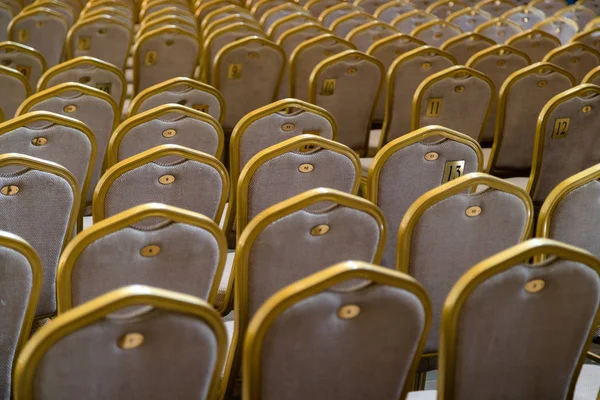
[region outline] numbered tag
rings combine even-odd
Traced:
[[[242,65],[240,64],[229,64],[228,71],[228,78],[231,79],[238,79],[241,77]]]
[[[460,177],[463,175],[465,162],[463,159],[459,161],[447,161],[445,164],[444,171],[442,179],[441,184],[443,184],[452,180]]]
[[[156,64],[157,58],[157,52],[155,51],[150,51],[146,53],[144,58],[144,62],[146,66],[151,66]]]
[[[564,138],[567,136],[568,130],[570,123],[570,118],[558,118],[557,120],[556,118],[551,138],[554,139],[559,139]]]
[[[209,109],[209,106],[206,104],[193,104],[191,107],[196,110],[201,112],[208,113]]]
[[[442,98],[430,98],[427,103],[426,116],[427,117],[437,117],[439,116],[441,112],[442,102]]]
[[[105,92],[108,94],[111,94],[111,89],[112,83],[110,82],[99,82],[95,84],[95,86],[96,88]]]
[[[17,65],[16,68],[16,70],[22,74],[25,78],[29,79],[31,71],[31,66],[21,65]]]
[[[24,43],[26,43],[27,42],[29,38],[29,34],[28,30],[22,29],[24,30],[19,30],[18,33],[17,37],[19,42]]]
[[[82,51],[88,50],[90,49],[91,43],[90,37],[84,36],[82,36],[78,38],[77,46],[78,50],[84,50]]]
[[[324,96],[330,96],[334,94],[336,85],[336,79],[325,79],[322,86],[321,95]]]

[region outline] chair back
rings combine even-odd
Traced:
[[[399,32],[397,29],[390,25],[379,21],[372,21],[358,27],[349,32],[346,39],[355,45],[356,49],[362,52],[366,52],[372,44],[376,41]]]
[[[28,80],[22,73],[15,69],[7,67],[0,66],[0,86],[4,95],[0,97],[0,120],[8,120],[14,117],[18,108],[22,102],[29,97],[32,91]]]
[[[579,27],[576,22],[572,20],[565,17],[552,16],[534,25],[532,29],[536,29],[544,31],[557,37],[563,45],[569,42],[570,39],[579,31]]]
[[[438,0],[433,3],[427,7],[425,11],[434,15],[443,20],[449,17],[453,13],[465,8],[468,5],[459,1],[449,0]]]
[[[475,30],[476,33],[479,33],[493,40],[499,44],[503,44],[510,38],[518,34],[523,32],[523,28],[518,24],[510,20],[502,18],[496,18],[478,26]]]
[[[482,24],[491,20],[494,18],[490,13],[481,9],[474,7],[467,7],[453,13],[447,17],[447,21],[452,23],[458,26],[463,32],[467,33],[471,32],[475,29]]]
[[[438,19],[435,15],[425,12],[423,8],[417,6],[417,9],[398,16],[394,18],[390,24],[398,29],[402,33],[409,35],[418,27]]]
[[[441,45],[449,39],[459,35],[463,33],[460,27],[452,23],[447,22],[443,20],[434,20],[418,26],[410,33],[412,36],[426,43],[427,45],[439,48]],[[440,0],[444,2],[448,0]]]
[[[568,19],[573,20],[579,26],[581,30],[592,20],[596,17],[596,12],[586,6],[577,4],[578,5],[571,5],[560,10],[554,15],[564,17]]]
[[[561,9],[567,6],[567,2],[564,0],[531,0],[528,4],[528,6],[537,8],[544,12],[547,17],[551,17],[557,12]]]
[[[548,52],[560,46],[560,40],[555,36],[542,30],[536,29],[530,29],[514,36],[507,40],[506,44],[519,50],[528,55],[532,62],[532,63],[541,62]]]
[[[499,17],[506,12],[511,10],[517,6],[514,2],[507,0],[484,0],[477,3],[475,7],[478,9],[488,12],[496,18]]]
[[[501,15],[502,18],[516,23],[525,31],[529,30],[536,24],[544,20],[546,17],[545,13],[537,8],[526,5],[522,5],[508,10]]]
[[[46,63],[41,53],[33,48],[16,42],[0,42],[0,65],[17,70],[27,79],[32,90],[37,87],[37,83],[46,69]]]
[[[544,57],[543,61],[551,63],[564,69],[570,73],[575,79],[577,83],[580,83],[590,70],[596,67],[600,64],[600,52],[582,43],[572,43],[552,50]]]
[[[467,61],[471,57],[476,53],[495,45],[495,42],[491,39],[478,33],[468,32],[449,39],[449,40],[442,44],[441,49],[449,53],[454,56],[460,65],[465,65]]]
[[[398,16],[407,13],[416,9],[416,6],[412,3],[406,0],[392,0],[384,3],[376,9],[373,15],[379,20],[389,24]]]

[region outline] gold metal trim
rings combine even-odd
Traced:
[[[522,39],[531,39],[534,35],[538,35],[545,38],[553,41],[557,46],[561,46],[560,40],[555,36],[548,33],[542,30],[536,29],[529,29],[513,36],[507,39],[506,45],[512,46],[514,42],[518,41]]]
[[[440,49],[444,51],[449,52],[448,48],[461,42],[476,41],[485,42],[491,46],[497,45],[495,41],[481,34],[473,32],[467,32],[450,38],[440,46]]]
[[[393,26],[378,20],[370,21],[360,25],[356,27],[349,31],[345,37],[345,41],[346,40],[352,43],[352,39],[356,36],[364,31],[367,31],[374,27],[382,29],[387,29],[393,32],[398,32],[397,28],[393,27]],[[378,39],[379,40],[382,38]]]
[[[340,3],[333,6],[325,9],[318,17],[318,21],[322,23],[325,27],[324,21],[327,16],[331,13],[332,13],[341,9],[347,9],[350,13],[350,10],[356,11],[360,11],[360,9],[355,7],[352,3],[348,2],[340,2]]]
[[[341,16],[333,21],[329,27],[329,30],[335,32],[335,29],[341,24],[346,21],[354,19],[359,16],[366,18],[370,20],[375,20],[375,18],[371,15],[365,12],[360,9],[355,10],[357,11],[352,11],[347,13],[347,14]]]
[[[41,53],[37,50],[32,47],[16,42],[8,41],[0,42],[0,52],[4,51],[7,53],[12,52],[16,52],[32,56],[38,60],[42,68],[42,74],[46,71],[47,67],[46,61]]]
[[[426,46],[426,43],[419,39],[417,39],[409,35],[401,33],[396,33],[389,36],[383,38],[372,43],[368,49],[367,48],[366,54],[373,56],[373,55],[379,48],[384,46],[389,43],[393,43],[399,40],[403,40],[417,44],[420,46]]]
[[[0,65],[0,74],[8,76],[17,80],[23,84],[26,94],[26,101],[28,97],[32,94],[32,89],[30,84],[27,78],[20,72],[15,69],[3,66]],[[12,116],[3,116],[6,117],[12,118]],[[3,114],[3,109],[2,112]]]
[[[554,26],[554,22],[560,21],[567,25],[571,26],[575,31],[575,33],[579,32],[579,28],[578,24],[574,21],[565,17],[555,16],[551,16],[535,24],[532,28],[532,30],[541,29],[540,27],[548,25]],[[531,6],[535,6],[536,0],[532,0],[529,4]],[[539,2],[541,1],[536,1]]]
[[[394,18],[390,24],[391,25],[395,27],[400,22],[413,17],[413,16],[430,17],[432,18],[432,20],[427,22],[436,21],[434,20],[444,21],[439,19],[436,15],[428,13],[421,9],[416,9],[409,12],[402,14],[399,15],[395,18]],[[411,31],[411,36],[413,36],[412,33]]]
[[[66,17],[62,14],[56,11],[52,10],[48,8],[37,7],[28,11],[23,11],[18,14],[14,16],[8,25],[7,29],[8,33],[8,40],[11,41],[17,42],[18,32],[15,32],[15,25],[22,20],[28,17],[33,16],[40,14],[44,14],[47,16],[51,16],[60,19],[65,25],[65,30],[68,31],[70,24]]]
[[[333,34],[333,32],[326,28],[321,25],[317,22],[305,22],[297,26],[291,28],[283,32],[279,37],[276,42],[277,46],[283,47],[284,40],[286,39],[294,34],[305,30],[314,29],[322,31],[320,33],[316,33],[315,37],[326,33]]]
[[[494,26],[500,26],[497,24],[504,24],[512,27],[516,29],[518,33],[522,33],[524,30],[520,25],[515,22],[511,20],[499,17],[483,23],[474,29],[474,33],[480,33],[489,27]],[[497,1],[493,0],[491,1]]]
[[[593,84],[593,82],[600,74],[600,66],[596,67],[589,71],[583,79],[581,83],[581,84],[585,84],[588,83]]]
[[[544,56],[542,62],[552,63],[551,59],[556,56],[558,56],[564,53],[567,53],[573,50],[579,49],[588,53],[593,54],[596,58],[598,63],[600,63],[600,52],[582,43],[576,42],[572,43],[569,43],[551,50]]]
[[[305,8],[301,7],[294,3],[288,2],[284,2],[284,3],[267,10],[259,19],[259,24],[264,27],[267,20],[270,16],[276,14],[276,13],[286,9],[292,10],[296,10],[296,12],[306,12],[307,15],[310,15],[308,11]],[[272,1],[270,0],[259,0],[254,6],[258,5],[262,1]],[[306,8],[306,5],[308,2],[305,5]]]
[[[500,55],[514,54],[519,56],[525,60],[527,64],[531,64],[531,60],[529,56],[525,53],[511,46],[502,44],[497,44],[482,50],[472,55],[466,63],[465,66],[472,68],[475,68],[474,65],[489,56],[497,55],[502,56]]]
[[[439,25],[443,28],[449,27],[459,32],[459,33],[464,33],[460,27],[456,24],[439,19],[437,19],[425,23],[421,25],[416,27],[410,34],[411,36],[415,37],[421,32],[437,25]],[[450,0],[439,0],[445,2]],[[436,3],[432,4],[433,5]]]
[[[183,28],[184,25],[192,30],[197,34],[197,29],[196,25],[191,22],[187,19],[180,16],[172,15],[167,15],[147,21],[142,22],[136,34],[136,38],[141,37],[144,33],[149,32],[161,26],[168,25],[175,25]]]
[[[275,31],[279,26],[284,24],[295,19],[304,19],[304,22],[301,23],[312,22],[319,24],[319,20],[318,20],[311,15],[309,15],[299,12],[294,13],[290,14],[278,19],[272,23],[269,27],[266,32],[267,36],[272,37]],[[298,24],[293,27],[299,26],[302,24]]]

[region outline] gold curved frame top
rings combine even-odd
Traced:
[[[217,243],[219,248],[219,261],[216,269],[213,283],[206,301],[214,305],[226,258],[227,250],[227,241],[222,231],[214,221],[204,215],[180,208],[158,203],[147,203],[124,211],[97,223],[86,229],[73,238],[63,251],[58,264],[57,277],[57,313],[60,315],[73,308],[72,303],[72,274],[77,260],[89,245],[111,234],[131,226],[147,218],[158,217],[174,222],[188,224],[202,229],[210,233]]]
[[[169,8],[169,4],[173,4],[173,0],[156,0],[146,3],[147,4],[141,6],[140,11],[138,17],[140,21],[143,21],[151,8],[152,7],[163,5],[167,5]],[[185,6],[185,3],[182,2],[181,4]]]
[[[560,93],[556,95],[547,102],[542,109],[537,120],[533,154],[532,166],[526,190],[532,198],[539,181],[542,164],[543,151],[547,126],[548,126],[550,117],[555,109],[562,104],[574,98],[593,94],[597,96],[600,95],[600,87],[592,84],[582,84]]]
[[[575,42],[573,43],[569,43],[559,47],[553,49],[549,51],[543,59],[542,62],[547,62],[551,63],[551,59],[556,56],[563,54],[561,53],[566,53],[574,49],[579,49],[592,54],[596,57],[600,64],[600,52],[593,48],[582,43]]]
[[[432,11],[441,6],[448,4],[452,6],[454,4],[465,7],[468,7],[468,5],[460,1],[448,0],[437,0],[428,6],[424,11],[428,13],[433,14]]]
[[[32,47],[17,42],[9,41],[0,42],[0,51],[5,51],[6,53],[13,52],[18,52],[30,55],[36,58],[40,63],[42,67],[42,75],[46,71],[47,67],[46,61],[41,53],[37,50]]]
[[[394,18],[390,24],[390,25],[395,26],[399,22],[412,18],[414,16],[429,17],[433,17],[432,21],[439,20],[439,21],[443,21],[433,14],[428,13],[423,10],[419,9],[416,9],[411,11],[404,14],[401,14]],[[412,37],[412,31],[410,34],[411,34]]]
[[[131,10],[133,16],[135,16],[135,6],[131,3],[127,1],[117,0],[98,0],[96,1],[90,1],[85,5],[84,10],[88,10],[92,8],[106,6],[115,8],[114,5],[122,6]]]
[[[249,8],[251,14],[256,18],[256,13],[259,7],[260,7],[264,4],[266,4],[270,2],[275,2],[280,1],[282,0],[258,0],[251,5],[251,7],[247,7],[245,8]],[[271,6],[272,7],[268,9],[270,9],[273,7]]]
[[[119,9],[112,7],[103,7],[91,11],[86,13],[84,9],[80,15],[80,17],[74,25],[78,23],[83,23],[83,22],[96,17],[109,17],[116,20],[126,25],[129,30],[133,30],[133,21],[131,16]],[[119,16],[129,21],[129,25],[125,24],[123,20],[118,19]]]
[[[218,138],[218,144],[216,152],[214,156],[220,160],[222,153],[225,139],[222,127],[216,119],[208,114],[179,104],[165,104],[133,116],[122,122],[112,134],[109,141],[106,155],[107,159],[107,167],[110,168],[118,162],[118,153],[122,140],[130,130],[144,123],[157,119],[166,114],[175,113],[183,117],[187,117],[202,121],[210,125],[214,128]]]
[[[544,19],[546,18],[545,13],[539,9],[532,7],[528,5],[523,5],[519,6],[516,6],[500,15],[500,18],[507,19],[511,16],[518,13],[523,12],[528,13],[535,14]]]
[[[327,68],[337,63],[352,60],[352,61],[367,62],[373,64],[379,69],[380,75],[379,84],[376,91],[376,97],[380,93],[385,83],[386,71],[382,63],[377,59],[365,53],[355,50],[347,50],[333,55],[318,63],[314,68],[309,78],[309,90],[308,94],[309,102],[316,104],[317,100],[319,77],[324,71]],[[365,133],[366,137],[365,142],[362,148],[363,153],[366,155],[368,151],[370,134],[370,125]],[[376,109],[376,100],[372,105],[369,120],[372,120]]]
[[[318,22],[314,22],[308,21],[284,31],[279,37],[276,42],[278,46],[282,47],[283,43],[287,38],[296,33],[305,30],[312,29],[316,29],[322,31],[320,34],[324,34],[326,33],[333,34],[333,32],[323,26]]]
[[[474,32],[466,32],[454,37],[450,38],[440,46],[440,49],[444,51],[448,51],[448,48],[461,42],[470,40],[472,41],[476,40],[488,43],[490,46],[494,46],[496,43],[495,41],[481,34]]]
[[[236,232],[238,240],[248,222],[248,191],[251,179],[256,171],[266,162],[284,154],[298,149],[306,145],[313,145],[318,148],[333,151],[343,155],[350,159],[355,168],[355,181],[352,188],[351,193],[356,194],[359,188],[361,173],[361,165],[358,155],[348,147],[342,144],[319,136],[307,134],[303,134],[291,138],[263,150],[253,156],[243,168],[239,176],[237,187]]]
[[[248,13],[249,11],[243,8],[238,5],[232,4],[228,4],[223,7],[221,7],[209,12],[203,19],[203,20],[199,22],[200,30],[201,33],[204,37],[204,32],[206,32],[206,27],[212,22],[212,18],[220,14],[225,13],[225,14],[230,11],[234,11],[237,13]]]
[[[167,7],[150,13],[145,17],[144,21],[141,21],[140,26],[144,23],[148,23],[156,19],[166,16],[193,17],[191,18],[195,19],[194,15],[189,11],[184,10],[176,7]],[[222,0],[217,0],[220,1]]]
[[[431,125],[419,129],[397,138],[388,143],[379,150],[375,156],[372,163],[369,168],[367,180],[367,190],[366,197],[374,204],[378,204],[379,181],[380,173],[388,159],[396,153],[397,151],[420,142],[431,137],[440,137],[460,143],[469,147],[473,150],[476,155],[478,161],[477,172],[481,172],[485,166],[483,165],[484,159],[482,149],[478,142],[469,136],[445,127],[436,125]]]
[[[396,269],[405,273],[409,273],[410,259],[410,251],[413,232],[419,220],[422,216],[429,208],[443,200],[480,185],[484,185],[494,189],[499,190],[517,197],[523,202],[527,212],[527,218],[520,241],[526,240],[531,234],[533,223],[534,210],[533,203],[526,191],[517,186],[502,179],[483,173],[474,173],[466,174],[431,190],[427,192],[420,197],[410,206],[402,220],[399,228],[397,246],[399,250],[397,253],[397,262]]]
[[[391,0],[384,3],[377,7],[373,13],[373,15],[376,19],[380,20],[380,15],[385,11],[390,8],[392,8],[397,5],[402,5],[402,2],[399,2],[395,0]]]
[[[584,30],[575,34],[569,41],[568,44],[576,43],[580,41],[582,37],[583,38],[584,38],[588,36],[593,36],[600,35],[600,27],[596,27],[588,30]]]
[[[341,9],[346,9],[349,11],[351,10],[356,11],[360,11],[360,9],[359,9],[349,2],[340,2],[340,3],[333,6],[325,9],[317,18],[319,22],[323,23],[325,18],[331,13],[337,11]]]
[[[341,16],[333,21],[329,26],[329,30],[334,31],[341,24],[346,21],[354,19],[357,17],[361,17],[365,18],[369,20],[375,20],[375,19],[372,15],[368,14],[360,9],[359,10],[353,11]]]
[[[348,261],[336,265],[305,278],[279,291],[263,304],[254,317],[247,330],[243,355],[243,373],[245,377],[243,384],[243,393],[245,398],[260,398],[261,394],[260,385],[261,380],[260,371],[262,347],[268,330],[279,315],[296,303],[337,285],[352,279],[366,280],[376,284],[393,286],[408,291],[420,300],[425,314],[425,321],[423,330],[412,360],[400,397],[404,399],[411,387],[411,378],[416,372],[420,358],[431,324],[431,303],[427,294],[421,285],[409,276],[384,268],[357,261]]]
[[[55,9],[58,8],[65,10],[70,14],[74,21],[77,17],[76,11],[70,5],[65,2],[61,2],[57,0],[39,0],[35,2],[25,6],[20,12],[26,12],[40,7],[47,8],[54,11],[58,12],[62,14],[60,11]],[[67,17],[63,14],[63,16]]]
[[[10,22],[7,28],[8,32],[8,40],[16,42],[15,25],[22,20],[28,18],[26,17],[34,16],[37,14],[43,14],[57,18],[62,21],[65,25],[65,31],[68,31],[70,25],[69,22],[64,15],[56,11],[43,7],[37,7],[28,11],[22,12],[14,16]]]
[[[504,3],[509,5],[512,7],[517,7],[517,5],[515,2],[508,0],[485,0],[478,2],[474,7],[474,8],[479,9],[490,4],[494,5],[497,3]]]
[[[439,359],[439,367],[440,379],[438,383],[438,391],[445,394],[444,399],[454,399],[455,377],[457,350],[458,323],[464,305],[469,296],[479,285],[516,266],[527,264],[530,269],[546,268],[545,264],[529,264],[529,260],[544,254],[552,254],[561,258],[585,264],[600,275],[600,262],[591,254],[584,250],[549,239],[531,239],[505,250],[482,261],[473,267],[461,277],[450,291],[443,307],[442,316]],[[585,357],[585,350],[579,357],[569,388],[566,398],[572,398],[577,378]],[[596,312],[594,327],[600,323],[600,312]],[[591,343],[593,330],[590,330],[586,343]]]
[[[205,153],[178,145],[169,144],[157,146],[121,161],[106,170],[100,179],[94,191],[92,215],[94,224],[99,222],[105,219],[105,204],[106,196],[110,188],[115,181],[124,174],[137,168],[146,165],[166,156],[178,156],[185,159],[201,163],[209,166],[216,170],[220,176],[223,184],[222,185],[221,197],[215,213],[214,221],[220,221],[229,190],[229,177],[226,169],[218,159]]]
[[[267,20],[270,16],[275,14],[285,9],[296,10],[295,12],[301,12],[305,11],[309,15],[308,11],[294,3],[289,3],[285,3],[280,5],[266,11],[261,17],[259,21],[260,25],[264,26]]]
[[[23,400],[33,400],[32,390],[36,369],[45,354],[61,339],[85,327],[105,318],[110,314],[128,307],[146,305],[172,312],[184,314],[203,320],[213,331],[216,339],[217,349],[217,356],[213,375],[208,392],[208,398],[216,397],[219,389],[220,373],[227,349],[227,338],[225,328],[218,313],[206,302],[196,297],[162,289],[139,285],[132,285],[112,291],[71,310],[53,319],[52,324],[47,324],[28,342],[17,361],[14,379],[14,391],[15,397]]]
[[[87,56],[81,56],[79,57],[70,59],[54,66],[49,69],[43,74],[38,82],[37,89],[38,92],[45,90],[50,80],[57,75],[78,67],[87,65],[107,71],[115,75],[122,85],[122,91],[119,102],[119,110],[122,106],[125,99],[127,88],[127,83],[124,74],[121,69],[118,68],[112,64],[99,59]]]
[[[367,50],[366,54],[373,56],[374,53],[381,47],[393,42],[398,41],[412,42],[421,46],[426,46],[426,43],[419,39],[417,39],[409,35],[401,33],[395,33],[395,34],[385,37],[374,42],[370,46]]]
[[[6,11],[10,14],[11,19],[16,15],[19,13],[16,14],[13,12],[13,8],[12,8],[5,4],[4,3],[0,3],[0,9],[4,9]],[[19,0],[16,1],[20,2],[18,3],[22,5]]]
[[[593,83],[593,82],[600,74],[600,66],[598,66],[589,71],[583,79],[581,83],[583,84],[588,83]]]
[[[490,56],[498,55],[513,54],[517,55],[524,59],[528,64],[531,64],[531,60],[529,56],[525,53],[511,46],[502,44],[497,44],[480,51],[471,56],[464,66],[466,66],[474,69],[473,65],[486,58]]]
[[[499,24],[503,24],[509,26],[511,26],[516,29],[518,33],[522,33],[524,31],[522,27],[518,24],[510,19],[506,19],[499,17],[483,23],[475,28],[474,31],[476,33],[480,33],[489,27],[494,26],[499,26]],[[493,0],[491,1],[497,1]]]
[[[449,15],[445,20],[448,22],[454,23],[454,20],[464,15],[474,16],[476,15],[489,17],[489,21],[493,19],[493,17],[490,13],[475,6],[470,7],[466,7],[460,10],[454,12]],[[470,31],[465,33],[471,33]],[[491,0],[494,1],[496,0]]]
[[[579,27],[577,23],[574,21],[565,17],[555,16],[551,16],[535,24],[532,28],[533,29],[537,29],[542,30],[539,28],[548,24],[552,24],[557,21],[560,21],[568,25],[569,25],[577,32],[579,31]],[[532,5],[536,1],[534,0],[533,0],[528,4]]]
[[[276,29],[280,26],[286,23],[295,19],[301,19],[305,20],[301,23],[310,22],[314,22],[318,24],[321,23],[317,19],[310,15],[305,14],[300,12],[295,12],[278,19],[272,23],[269,27],[266,32],[267,36],[272,37]],[[302,24],[298,24],[293,27],[301,25]]]
[[[588,31],[588,30],[596,28],[600,26],[600,17],[595,17],[595,18],[588,22],[585,26],[583,30],[584,31]]]
[[[238,22],[242,22],[249,25],[252,25],[262,30],[262,28],[257,21],[244,17],[247,14],[241,14],[230,14],[222,18],[219,18],[208,24],[203,34],[205,36],[209,35],[218,28],[225,27],[234,23]]]
[[[15,69],[3,66],[0,65],[0,75],[5,75],[17,80],[22,83],[25,89],[26,95],[26,100],[32,93],[32,89],[30,84],[27,78],[20,72]],[[3,115],[5,113],[1,110]],[[7,116],[10,118],[12,116]]]
[[[411,129],[414,130],[420,128],[420,114],[423,98],[427,89],[432,85],[445,79],[464,74],[477,78],[487,83],[490,89],[490,99],[485,116],[484,121],[487,121],[492,107],[492,101],[496,93],[493,81],[486,75],[474,69],[463,66],[458,65],[448,68],[432,75],[423,80],[416,90],[413,98],[413,102],[411,124]],[[481,140],[486,124],[482,123],[478,136],[478,140]]]
[[[202,4],[200,4],[199,8],[198,6],[194,12],[194,17],[198,23],[198,27],[201,24],[200,17],[206,9],[214,5],[222,5],[222,7],[215,8],[218,9],[230,5],[234,5],[234,3],[228,0],[209,0]]]
[[[561,46],[560,40],[555,36],[542,30],[538,29],[529,29],[513,36],[506,40],[506,44],[512,46],[514,42],[518,41],[522,39],[531,39],[534,35],[538,35],[553,41],[557,46]]]
[[[176,25],[181,27],[184,25],[189,28],[193,29],[197,35],[197,26],[193,23],[186,19],[180,16],[176,15],[167,15],[147,21],[141,23],[135,37],[141,37],[145,33],[164,25]]]
[[[111,24],[119,25],[123,27],[132,32],[132,27],[127,25],[122,21],[112,16],[105,14],[98,14],[84,19],[80,19],[73,24],[67,33],[65,50],[67,59],[72,59],[74,54],[73,51],[74,44],[73,42],[74,36],[79,28],[94,24],[97,22],[105,22]],[[117,68],[122,74],[123,74],[122,70]]]
[[[439,25],[443,28],[449,27],[461,33],[464,33],[460,27],[456,24],[439,19],[437,19],[425,23],[421,25],[416,27],[410,34],[411,36],[415,36],[420,33],[434,26]],[[445,2],[451,0],[439,0]]]
[[[355,36],[364,31],[366,31],[374,27],[379,27],[389,29],[395,31],[393,32],[398,32],[397,28],[393,27],[393,26],[381,21],[378,20],[374,21],[370,21],[366,23],[354,28],[346,35],[345,39],[351,43]]]
[[[127,118],[130,118],[138,113],[138,110],[145,101],[155,95],[167,91],[172,88],[179,85],[186,85],[190,88],[187,90],[198,90],[214,96],[218,101],[221,111],[218,120],[221,124],[223,122],[226,109],[225,110],[226,105],[223,95],[215,88],[209,85],[187,77],[176,77],[152,86],[141,91],[131,100],[127,114]]]
[[[563,9],[559,10],[554,14],[555,16],[564,17],[564,13],[565,14],[569,12],[576,12],[577,10],[581,10],[587,12],[592,15],[592,19],[596,16],[596,12],[593,10],[587,7],[580,4],[575,3],[569,5]]]

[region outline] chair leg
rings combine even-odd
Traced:
[[[413,384],[413,390],[416,391],[424,390],[425,389],[426,379],[427,373],[426,372],[416,373],[415,378]]]

